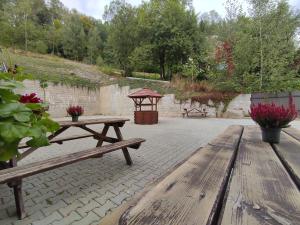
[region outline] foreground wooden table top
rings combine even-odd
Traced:
[[[300,131],[290,128],[283,130],[281,144],[271,145],[261,141],[261,133],[259,127],[253,126],[231,126],[224,133],[204,147],[195,152],[192,156],[180,165],[172,172],[151,185],[143,192],[119,207],[101,221],[101,225],[195,225],[220,224],[224,225],[235,224],[247,224],[251,225],[266,224],[276,225],[281,224],[288,225],[300,224]]]

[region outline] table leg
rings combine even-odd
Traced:
[[[109,125],[105,124],[105,125],[101,133],[101,134],[104,138],[106,136],[109,129]],[[99,139],[97,144],[96,147],[101,147],[104,141],[104,139],[102,138],[100,139]]]
[[[127,165],[132,165],[132,160],[129,153],[127,148],[125,147],[123,148],[122,149],[123,153],[126,160]],[[119,128],[119,127],[114,125],[114,129],[117,137],[119,141],[122,141],[123,139],[123,137]]]

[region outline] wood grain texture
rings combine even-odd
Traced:
[[[84,135],[77,135],[66,137],[59,138],[55,138],[51,140],[48,141],[51,143],[57,143],[61,144],[66,141],[69,141],[79,139],[91,137],[93,137],[96,135],[92,134],[86,134]],[[20,149],[24,148],[28,148],[27,144],[25,143],[21,143],[18,148]]]
[[[300,142],[291,136],[284,133],[282,133],[281,136],[281,140],[279,144],[276,144],[272,145],[272,146],[276,152],[280,159],[298,187],[299,190],[300,186]]]
[[[126,210],[126,211],[119,220],[118,224],[123,225],[176,225],[190,225],[211,224],[214,220],[215,216],[218,211],[218,204],[222,199],[222,192],[229,176],[234,156],[243,128],[240,126],[231,126],[220,136],[208,145],[200,150],[143,196],[135,205]]]
[[[297,140],[300,141],[300,130],[297,129],[292,127],[287,128],[283,129],[283,131]]]
[[[12,168],[6,169],[0,171],[0,183],[6,183],[11,181],[16,180],[33,175],[39,173],[56,168],[96,156],[104,155],[104,154],[133,145],[140,144],[146,140],[139,138],[134,138],[132,139],[126,140],[104,146],[78,152],[61,156],[46,160]]]
[[[58,122],[61,127],[65,127],[76,126],[85,125],[102,124],[109,124],[124,123],[128,121],[129,121],[129,119],[119,118],[105,118],[101,119],[97,119],[79,120],[78,122],[66,121],[60,121]]]
[[[278,158],[270,145],[261,141],[261,133],[258,127],[254,126],[245,127],[241,141],[236,161],[228,190],[226,203],[222,214],[224,214],[219,224],[226,225],[256,225],[260,224],[269,225],[269,224],[276,225],[291,225],[300,224],[300,194],[292,180]]]

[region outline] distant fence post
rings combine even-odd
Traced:
[[[294,99],[295,104],[298,112],[298,117],[300,117],[300,91],[292,91],[294,92],[290,92],[272,93],[255,93],[251,94],[251,104],[266,103],[270,103],[274,102],[275,104],[280,105],[288,106],[289,100],[289,96],[291,95]]]

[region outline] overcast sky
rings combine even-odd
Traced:
[[[109,4],[111,0],[61,0],[65,6],[66,6],[71,9],[74,8],[78,11],[85,14],[93,17],[98,19],[102,19],[102,15],[104,11],[104,7]],[[225,14],[224,4],[225,0],[193,0],[193,4],[195,9],[197,13],[202,12],[200,13],[207,12],[212,10],[216,10],[220,15],[224,16]],[[293,8],[300,9],[300,0],[289,0],[290,5],[291,4]],[[127,2],[131,4],[136,6],[140,4],[143,0],[127,0]],[[244,6],[245,10],[247,10],[247,7],[245,3]],[[245,0],[239,0],[242,1],[247,1]]]

